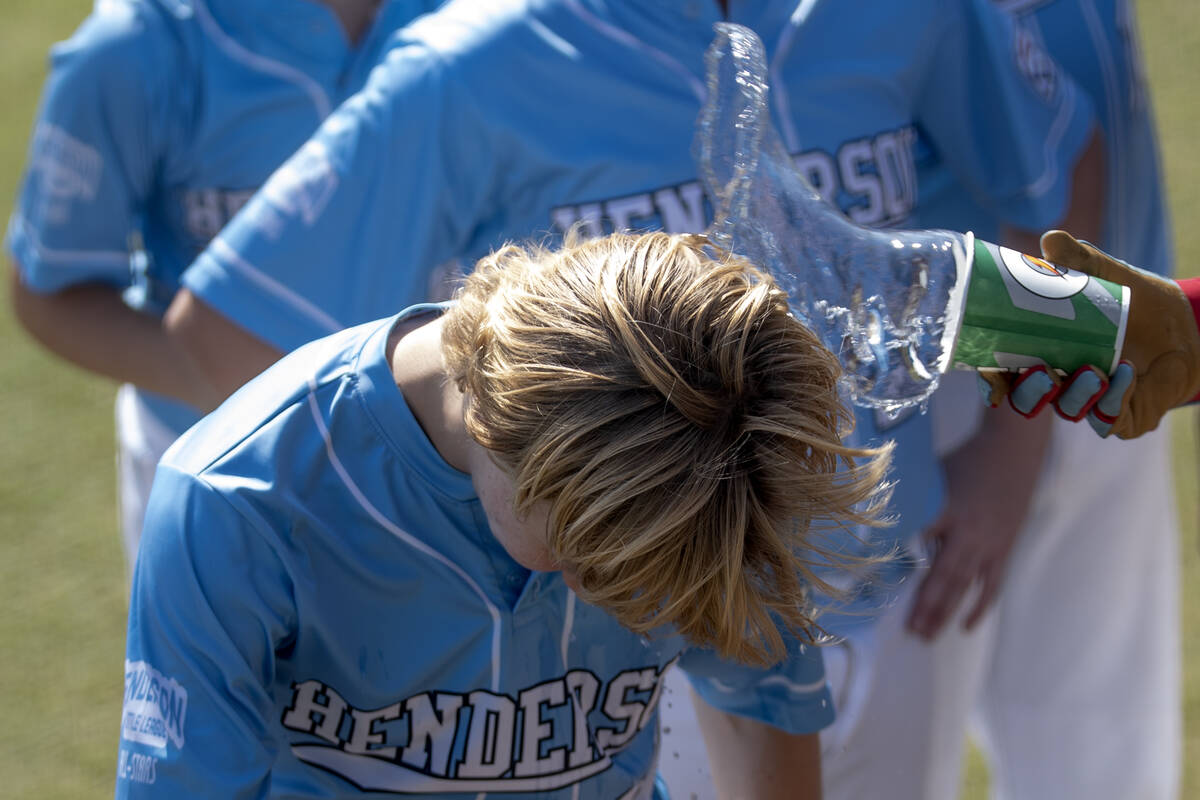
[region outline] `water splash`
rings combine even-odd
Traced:
[[[718,23],[716,38],[706,54],[708,97],[699,121],[697,147],[700,175],[715,206],[714,222],[707,233],[716,245],[742,256],[770,272],[788,293],[792,310],[838,355],[844,367],[843,385],[856,403],[892,412],[925,402],[948,366],[961,316],[962,296],[971,264],[972,236],[946,231],[877,231],[856,225],[822,199],[793,164],[770,120],[766,59],[761,40],[749,29],[730,23]]]

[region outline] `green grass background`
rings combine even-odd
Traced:
[[[116,524],[111,384],[64,365],[32,345],[11,319],[6,280],[0,322],[0,565],[0,719],[0,797],[68,798],[101,797],[111,794],[122,683],[125,577]],[[1181,271],[1194,275],[1200,262],[1200,160],[1193,149],[1200,126],[1200,3],[1195,0],[1139,0],[1138,5],[1149,72],[1161,126]],[[0,94],[8,103],[0,118],[0,219],[7,219],[17,185],[50,43],[67,35],[92,6],[90,0],[4,0],[0,8]],[[1183,526],[1179,548],[1184,565],[1185,724],[1185,797],[1200,797],[1200,560],[1197,556],[1197,437],[1192,413],[1176,412],[1173,424]],[[964,798],[984,798],[987,778],[979,758],[972,754],[964,781]]]

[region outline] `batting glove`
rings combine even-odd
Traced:
[[[1169,409],[1200,399],[1200,278],[1176,282],[1131,266],[1060,230],[1044,233],[1041,242],[1044,257],[1053,263],[1131,288],[1131,303],[1121,362],[1109,377],[1096,367],[1084,367],[1063,381],[1047,367],[1034,367],[1017,374],[981,373],[981,389],[988,405],[996,406],[1005,396],[1016,411],[1031,417],[1052,403],[1060,416],[1075,421],[1085,418],[1099,435],[1130,439],[1154,429]]]

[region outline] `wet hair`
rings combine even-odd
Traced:
[[[881,525],[890,487],[886,481],[890,448],[852,448],[841,443],[853,420],[838,392],[839,363],[814,334],[789,313],[786,297],[770,277],[740,258],[716,251],[702,235],[620,234],[583,241],[572,233],[561,248],[506,246],[480,261],[457,294],[457,303],[445,317],[442,345],[449,376],[467,396],[465,419],[469,433],[513,479],[517,514],[542,501],[549,504],[548,544],[551,555],[577,574],[582,599],[604,608],[624,625],[640,634],[671,625],[691,642],[742,662],[764,664],[784,656],[783,627],[812,642],[819,634],[809,589],[833,590],[820,576],[844,559],[815,535],[822,525]]]

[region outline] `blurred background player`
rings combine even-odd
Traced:
[[[671,231],[703,231],[710,219],[691,154],[695,119],[705,96],[703,55],[721,18],[747,24],[765,39],[777,90],[770,96],[786,140],[815,186],[859,223],[911,226],[916,202],[915,161],[935,150],[962,180],[990,198],[989,213],[1030,232],[1058,223],[1090,230],[1087,182],[1072,181],[1071,171],[1090,176],[1098,152],[1086,97],[1069,105],[1042,97],[1013,63],[1014,35],[1009,21],[986,1],[930,0],[927,7],[878,3],[869,13],[850,15],[833,3],[645,3],[561,0],[531,4],[453,3],[403,31],[370,80],[264,188],[191,266],[167,318],[169,331],[204,369],[208,391],[227,394],[281,354],[316,337],[385,313],[398,302],[423,299],[433,267],[452,258],[473,259],[503,240],[583,223],[588,233],[661,227]],[[926,416],[886,419],[860,412],[857,441],[897,440],[896,540],[909,544],[939,516],[944,502],[942,477]],[[957,776],[959,754],[939,752],[932,713],[919,720],[917,707],[887,748],[919,751],[904,772],[919,797],[931,774]],[[830,739],[826,761],[846,797],[856,792],[857,759],[875,758],[874,743],[858,742],[852,715],[847,728]],[[1012,496],[987,483],[955,506],[956,521],[989,519],[997,504],[1018,520],[1030,487],[1012,483]],[[953,659],[940,671],[914,672],[926,692],[955,691]],[[992,436],[974,452],[990,464],[1012,457],[1013,436]],[[817,688],[765,678],[780,703],[804,702]],[[872,679],[885,673],[860,669],[846,678],[862,706],[870,702]],[[886,604],[901,575],[886,575],[868,605]],[[663,772],[671,773],[677,760],[670,740],[664,747]],[[701,679],[692,683],[703,698],[721,689]],[[898,777],[877,772],[876,779],[899,791]],[[1004,552],[980,560],[997,569]],[[927,662],[944,657],[939,649],[922,654]],[[863,63],[880,64],[864,76]]]
[[[914,636],[905,623],[912,616],[939,628],[951,619],[974,623],[984,618],[1002,583],[1009,551],[1033,492],[1047,421],[1031,427],[1007,410],[991,417],[962,449],[944,462],[947,488],[942,512],[915,537],[902,517],[897,541],[903,555],[898,570],[876,577],[876,584],[848,613],[826,617],[826,628],[841,639],[825,653],[839,718],[822,735],[827,797],[952,798],[958,794],[965,729],[975,696],[963,679],[979,671],[978,634],[954,629],[931,641]],[[984,12],[950,34],[974,42],[977,35],[989,44],[969,50],[954,69],[974,76],[974,90],[960,99],[978,124],[963,123],[972,136],[959,153],[950,152],[935,136],[924,135],[916,142],[914,160],[918,170],[935,160],[993,208],[977,218],[988,223],[991,239],[1037,253],[1035,214],[1063,214],[1093,233],[1099,230],[1101,165],[1095,141],[1081,159],[1051,154],[1063,146],[1065,127],[1074,115],[1085,114],[1089,101],[1065,79],[1054,93],[1045,93],[1021,59],[1032,57],[1049,60],[1044,51],[1028,46],[1019,32]],[[1001,137],[1023,136],[1030,153],[1043,152],[1045,159],[990,158],[982,154]],[[865,60],[842,76],[845,95],[871,91],[874,78]],[[940,550],[944,556],[939,581],[920,582],[906,578],[914,566]],[[897,474],[902,488],[905,481],[939,481],[942,473],[928,462],[910,464],[906,471],[902,460]],[[1045,192],[1074,164],[1073,203],[1057,202]],[[990,168],[1012,183],[979,182],[979,175]],[[941,75],[930,84],[953,98],[952,83]],[[961,167],[964,156],[988,165],[973,173]],[[924,194],[916,190],[915,219],[923,217]],[[795,137],[783,124],[784,137],[793,152]],[[938,46],[920,40],[918,53]],[[1001,95],[1009,101],[1004,109],[995,102]],[[885,430],[889,421],[881,414],[878,423]],[[805,24],[813,24],[819,16],[816,10]],[[870,30],[860,18],[858,31]],[[819,186],[819,172],[809,180]]]
[[[25,182],[9,225],[7,245],[14,262],[13,300],[20,323],[49,350],[87,369],[125,382],[117,401],[121,525],[127,561],[132,566],[154,466],[167,446],[199,417],[197,410],[217,402],[182,403],[177,385],[193,383],[190,362],[163,335],[159,319],[177,290],[180,273],[282,161],[294,152],[346,95],[361,86],[390,33],[434,4],[417,0],[102,0],[70,39],[55,46],[32,139]]]
[[[720,685],[712,716],[746,715],[723,747],[734,797],[786,800],[820,795],[820,763],[815,738],[789,736],[812,712],[831,714],[827,689],[801,703],[779,703],[748,664],[776,661],[812,632],[812,564],[827,563],[820,530],[831,522],[876,525],[886,505],[888,449],[846,448],[840,438],[851,416],[836,390],[839,362],[790,312],[785,294],[747,262],[713,253],[704,237],[655,233],[594,238],[556,251],[508,246],[481,261],[452,305],[422,306],[330,336],[293,352],[189,432],[166,454],[157,472],[133,586],[117,797],[328,797],[378,793],[597,800],[666,798],[656,787],[657,706],[663,677],[674,661]],[[779,670],[790,683],[823,685],[820,659],[790,657]]]
[[[1182,738],[1177,521],[1166,427],[1133,441],[1100,440],[1088,427],[1056,419],[1028,522],[1020,533],[992,626],[979,640],[983,659],[978,676],[978,740],[990,764],[994,796],[1002,798],[1175,798],[1178,794]],[[1105,140],[1104,224],[1098,238],[1073,230],[1115,256],[1164,276],[1173,271],[1171,233],[1163,191],[1153,113],[1143,73],[1134,8],[1127,0],[1013,0],[997,3],[1018,16],[1021,63],[1048,95],[1061,90],[1065,72],[1091,96]],[[933,167],[919,172],[922,205],[918,218],[922,226],[972,229],[987,239],[994,229],[977,207],[977,194],[956,183],[946,170]],[[970,379],[935,398],[933,407],[950,447],[973,422],[976,389]],[[916,630],[934,633],[924,620],[914,620]]]

